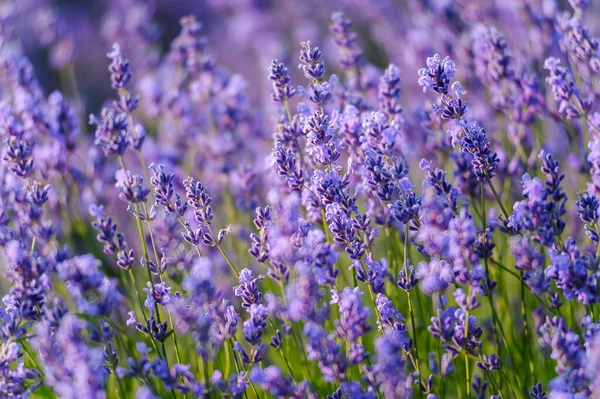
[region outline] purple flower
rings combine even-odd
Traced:
[[[347,361],[339,346],[335,341],[333,337],[329,335],[323,328],[315,323],[310,322],[304,325],[304,333],[307,339],[307,344],[306,348],[308,357],[308,360],[317,360],[324,380],[330,382],[338,380],[344,380],[347,366]]]
[[[576,203],[577,207],[577,212],[584,223],[586,223],[586,233],[591,240],[595,242],[600,242],[600,238],[597,225],[600,217],[599,211],[600,203],[596,197],[590,195],[587,191],[579,192],[579,198]]]
[[[11,136],[8,141],[8,147],[3,159],[8,162],[10,171],[20,178],[27,178],[32,173],[33,163],[32,152],[33,154],[33,145],[30,141],[21,139],[16,136]]]
[[[331,124],[329,116],[318,110],[305,120],[303,127],[303,133],[307,139],[307,151],[313,158],[316,163],[323,165],[332,165],[339,159],[341,143],[334,135],[335,130]]]
[[[52,329],[47,321],[37,325],[34,343],[41,359],[45,376],[45,381],[60,397],[74,397],[81,396],[91,398],[104,398],[108,373],[104,365],[104,353],[101,347],[89,345],[85,339],[85,322],[73,315],[67,314],[60,320],[56,329]]]
[[[240,272],[239,285],[234,287],[234,294],[242,299],[242,306],[246,308],[251,308],[252,305],[257,304],[262,304],[262,294],[258,285],[257,282],[263,279],[263,276],[254,277],[252,271],[246,268]]]
[[[128,136],[128,130],[127,115],[123,113],[117,113],[113,108],[103,108],[99,120],[95,115],[91,114],[88,121],[92,125],[96,125],[95,138],[94,144],[101,148],[106,157],[114,157],[123,156],[129,144]]]
[[[250,380],[271,394],[277,397],[285,397],[294,393],[294,385],[290,377],[284,376],[279,368],[275,366],[269,366],[263,369],[255,365],[250,371],[249,376]]]
[[[130,69],[130,64],[128,60],[124,60],[118,43],[114,43],[111,50],[107,55],[107,57],[112,60],[109,66],[109,70],[111,75],[112,87],[115,89],[122,89],[127,87],[132,77]]]
[[[454,279],[452,268],[450,264],[443,260],[435,259],[428,263],[424,261],[420,262],[417,266],[416,276],[420,281],[419,287],[425,294],[430,295],[440,292],[443,292]]]
[[[304,184],[303,171],[297,167],[296,154],[292,149],[286,149],[282,143],[277,143],[273,151],[273,163],[277,165],[278,171],[278,175],[286,178],[289,187],[294,190],[298,190],[302,188]]]
[[[252,345],[256,345],[260,344],[267,322],[264,320],[268,317],[267,308],[262,304],[252,304],[248,310],[250,317],[248,320],[244,321],[242,328],[242,332],[245,340]]]
[[[396,331],[391,334],[387,334],[376,339],[375,344],[376,361],[374,363],[372,372],[374,373],[376,383],[382,391],[385,397],[405,397],[409,394],[410,388],[405,377],[405,362],[402,353],[409,345],[410,340],[404,332]]]
[[[588,162],[592,165],[590,170],[592,181],[588,183],[588,191],[592,194],[596,195],[600,194],[600,139],[596,138],[588,143],[589,152],[587,158]]]
[[[432,91],[440,94],[444,94],[448,93],[451,81],[454,77],[456,72],[455,64],[449,57],[445,57],[442,61],[438,53],[431,57],[427,57],[426,68],[423,68],[418,71],[419,77],[418,84],[423,87],[423,92]]]
[[[168,56],[171,62],[184,67],[191,72],[200,72],[212,68],[212,62],[209,56],[205,53],[206,47],[206,38],[201,34],[202,24],[198,22],[195,16],[190,15],[180,18],[181,32],[172,42],[170,52]]]
[[[583,100],[579,92],[575,86],[574,80],[572,74],[564,67],[560,66],[560,60],[550,57],[545,60],[544,64],[544,68],[549,71],[550,75],[545,80],[551,87],[554,99],[558,102],[559,106],[558,112],[565,116],[568,119],[574,119],[579,118],[587,111],[589,104]]]
[[[362,70],[364,62],[361,48],[357,43],[358,37],[355,33],[351,31],[352,21],[346,17],[343,12],[334,12],[331,17],[330,30],[336,44],[340,50],[340,56],[339,61],[342,68],[346,73],[348,87],[353,90],[360,90],[361,86]]]
[[[543,391],[543,387],[541,383],[539,381],[537,384],[532,387],[532,391],[528,394],[530,395],[532,399],[547,399],[546,392]]]
[[[280,63],[274,59],[269,67],[269,78],[272,82],[273,90],[272,99],[277,102],[283,102],[292,98],[296,93],[296,89],[290,85],[290,79],[288,70],[283,63]]]
[[[387,332],[388,330],[395,331],[404,331],[405,327],[403,323],[404,319],[398,310],[389,299],[388,297],[381,293],[376,296],[375,304],[381,318],[383,325],[380,325],[379,319],[377,321],[379,331],[383,330]]]
[[[124,180],[116,184],[120,199],[125,202],[132,204],[142,203],[147,201],[148,194],[150,193],[150,189],[144,186],[142,177],[138,175],[133,175],[126,172],[126,176]]]
[[[475,63],[475,72],[482,81],[489,84],[499,84],[504,80],[512,78],[514,73],[512,66],[513,57],[511,57],[507,50],[507,45],[505,37],[495,29],[488,29],[482,25],[478,25],[473,33],[474,39],[473,48]]]
[[[487,178],[495,177],[495,171],[499,160],[496,153],[491,151],[491,143],[484,129],[475,125],[470,125],[465,128],[465,132],[458,141],[463,152],[470,153],[473,157],[472,163],[473,169],[479,181],[483,181]]]
[[[359,338],[367,333],[372,328],[367,324],[370,317],[370,310],[363,305],[361,298],[363,294],[358,287],[353,289],[346,287],[341,293],[338,300],[334,302],[339,305],[340,318],[336,325],[336,330],[339,337],[348,342],[357,342]]]
[[[386,114],[389,118],[393,118],[401,114],[403,110],[399,103],[400,95],[400,88],[399,86],[401,81],[398,67],[391,63],[379,79],[378,92],[378,97],[380,110]]]
[[[91,315],[109,316],[119,303],[121,295],[116,288],[116,281],[107,278],[100,269],[101,262],[92,255],[88,254],[72,258],[58,264],[57,271],[59,278],[65,282],[67,289],[75,302],[79,311]]]
[[[322,61],[321,62],[322,53],[319,47],[312,47],[311,42],[307,41],[301,43],[302,49],[299,57],[301,64],[299,64],[299,67],[303,72],[306,78],[309,79],[321,80],[323,76],[324,72],[324,65]]]
[[[80,133],[79,120],[75,110],[65,99],[62,93],[58,91],[53,91],[48,98],[49,109],[47,113],[48,122],[50,133],[65,146],[66,150],[70,152],[75,150]]]

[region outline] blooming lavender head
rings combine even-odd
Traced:
[[[473,125],[466,128],[466,132],[460,139],[461,150],[473,155],[472,165],[475,174],[480,181],[483,181],[492,177],[495,176],[495,171],[499,161],[497,154],[491,150],[491,143],[484,129],[475,125]]]
[[[123,156],[129,144],[128,133],[128,126],[126,114],[118,113],[112,108],[103,108],[99,119],[95,115],[91,114],[89,118],[89,124],[96,125],[95,138],[94,144],[102,149],[102,150],[107,157],[114,157]]]
[[[288,70],[283,63],[280,63],[274,59],[269,67],[269,78],[272,82],[273,90],[272,97],[274,101],[283,102],[292,98],[296,93],[296,89],[290,85],[290,79]]]
[[[420,262],[417,267],[416,275],[420,281],[419,288],[428,295],[439,292],[443,292],[453,280],[453,273],[451,265],[445,261],[434,259],[430,263],[424,262]]]
[[[380,77],[378,89],[378,97],[380,109],[390,117],[393,117],[402,113],[402,108],[399,103],[400,93],[400,81],[401,83],[399,68],[393,64],[390,64],[385,70],[381,77]]]
[[[44,362],[45,381],[61,396],[70,397],[81,395],[88,397],[102,397],[108,375],[107,371],[104,367],[104,354],[102,348],[89,345],[85,338],[85,322],[73,315],[67,314],[60,320],[56,330],[52,329],[48,320],[36,326],[36,337],[34,344]]]
[[[560,65],[560,60],[553,57],[545,59],[544,68],[549,71],[549,75],[545,81],[550,85],[554,99],[558,102],[558,112],[570,119],[575,119],[581,117],[582,113],[586,112],[590,104],[583,100],[575,85],[574,79],[571,73],[564,67]]]
[[[307,79],[314,79],[318,81],[322,79],[324,72],[324,64],[321,59],[322,53],[319,47],[312,47],[311,41],[301,42],[302,48],[299,59],[301,63],[299,67],[303,72]]]
[[[262,304],[262,294],[258,286],[258,281],[262,280],[263,276],[254,277],[252,271],[249,269],[244,269],[240,272],[239,281],[239,285],[234,288],[234,294],[237,296],[242,298],[242,306],[248,308],[255,304]]]
[[[129,203],[136,204],[142,202],[146,202],[148,196],[150,192],[150,189],[144,186],[143,178],[138,175],[129,174],[127,171],[125,178],[121,181],[116,184],[119,195],[119,198],[123,201]]]
[[[8,142],[8,149],[3,159],[8,162],[10,171],[20,178],[26,178],[31,174],[33,166],[32,150],[33,146],[31,142],[27,140],[22,140],[15,136],[11,136]]]
[[[307,351],[309,360],[318,360],[324,381],[333,381],[345,378],[347,365],[347,361],[339,346],[334,340],[322,327],[314,323],[306,323],[304,329],[304,333],[307,339]]]
[[[174,63],[182,66],[192,72],[196,73],[204,70],[208,70],[212,68],[212,63],[210,57],[205,53],[206,47],[206,38],[201,34],[202,24],[198,21],[194,15],[185,16],[180,19],[181,31],[177,37],[172,41],[169,56],[170,60]]]
[[[450,84],[451,80],[455,77],[456,70],[454,62],[447,55],[442,61],[438,53],[433,56],[427,58],[426,68],[423,68],[418,71],[419,79],[418,81],[419,85],[423,87],[423,92],[432,91],[441,94],[445,94],[449,92]]]
[[[120,47],[118,43],[114,43],[111,50],[107,55],[107,57],[112,60],[109,66],[109,69],[111,76],[112,87],[115,89],[121,89],[126,88],[129,84],[131,80],[132,76],[130,69],[130,65],[129,61],[123,58]]]
[[[336,302],[338,304],[340,312],[340,319],[337,325],[337,333],[341,338],[350,342],[354,342],[363,335],[367,333],[370,329],[368,322],[370,315],[368,308],[365,308],[360,297],[364,294],[357,288],[353,289],[346,287],[341,293]]]
[[[67,151],[74,151],[80,134],[80,122],[75,110],[67,101],[64,97],[62,93],[58,91],[53,91],[48,98],[49,110],[47,115],[50,133],[63,143]]]
[[[505,38],[500,32],[495,29],[488,29],[481,25],[474,30],[474,40],[473,49],[476,68],[476,72],[483,81],[490,84],[500,84],[503,80],[510,79],[513,75],[512,63],[513,57],[511,57],[507,50],[507,43]]]

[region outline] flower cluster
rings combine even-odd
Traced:
[[[599,8],[586,0],[527,2],[392,2],[307,1],[294,5],[281,1],[177,1],[114,0],[106,2],[43,1],[8,2],[0,7],[0,363],[0,398],[182,399],[187,398],[378,398],[593,398],[600,397],[600,53]]]

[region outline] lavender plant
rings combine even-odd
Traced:
[[[600,104],[599,8],[590,1],[456,2],[317,1],[285,2],[178,1],[116,0],[96,2],[21,1],[0,5],[0,271],[0,398],[334,398],[493,398],[600,398]]]

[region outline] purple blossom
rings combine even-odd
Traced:
[[[380,78],[378,88],[378,94],[379,106],[382,112],[383,112],[390,117],[396,117],[402,113],[402,108],[399,103],[400,93],[400,82],[401,82],[399,70],[394,64],[390,64],[383,74]]]
[[[274,101],[283,102],[292,98],[296,93],[296,89],[290,85],[290,79],[288,70],[283,63],[280,63],[274,59],[269,67],[269,78],[272,82],[273,90],[272,97]]]
[[[361,298],[363,294],[358,287],[354,289],[347,287],[341,292],[338,300],[336,302],[339,307],[340,317],[336,330],[339,337],[346,341],[356,343],[360,337],[366,334],[370,329],[368,322],[370,315],[369,309],[364,306]]]
[[[120,199],[125,202],[132,204],[142,203],[147,201],[147,197],[151,190],[143,185],[143,178],[138,175],[133,175],[126,172],[126,175],[124,179],[116,184]]]
[[[111,75],[112,87],[115,89],[121,89],[126,88],[129,84],[131,80],[132,76],[130,69],[130,65],[129,61],[124,59],[121,52],[120,47],[118,43],[114,43],[111,50],[107,55],[107,57],[112,60],[109,66],[109,70]]]
[[[103,365],[104,361],[104,354],[101,347],[90,346],[85,340],[85,323],[73,315],[67,314],[59,322],[57,329],[51,329],[48,320],[36,326],[36,337],[34,344],[43,360],[45,379],[46,383],[54,389],[62,397],[73,397],[80,395],[91,398],[104,398],[104,391],[108,376],[106,370]]]
[[[99,120],[95,115],[91,114],[89,118],[89,124],[97,126],[96,127],[94,144],[101,148],[106,157],[114,157],[123,156],[129,144],[127,115],[122,113],[117,113],[114,109],[108,108],[103,108]]]
[[[448,93],[451,81],[454,77],[456,72],[455,64],[448,56],[441,60],[439,54],[436,54],[432,57],[427,57],[426,68],[423,68],[418,71],[419,77],[418,84],[423,87],[423,92],[432,91],[440,94],[444,94]]]
[[[329,382],[344,379],[347,367],[347,360],[341,351],[341,349],[332,337],[320,326],[314,323],[307,323],[304,327],[304,333],[307,338],[307,344],[306,348],[308,356],[308,360],[317,360],[324,380]]]
[[[262,294],[258,286],[257,282],[263,279],[264,277],[259,275],[255,277],[250,269],[244,269],[240,272],[239,285],[234,287],[234,294],[242,299],[242,306],[246,308],[251,308],[252,305],[257,304],[262,304]]]
[[[559,107],[558,112],[563,115],[568,119],[574,119],[579,118],[586,112],[589,105],[582,98],[579,92],[575,86],[574,79],[571,73],[564,67],[560,65],[560,60],[550,57],[545,60],[544,64],[544,68],[549,71],[550,75],[545,80],[551,87],[554,99],[558,102]]]
[[[435,259],[428,263],[423,261],[419,263],[417,267],[416,276],[420,281],[419,287],[425,294],[430,295],[440,292],[443,292],[453,280],[454,278],[451,265],[443,260],[437,260]]]

